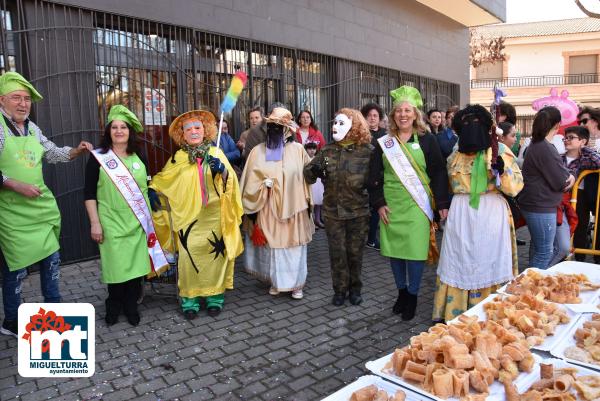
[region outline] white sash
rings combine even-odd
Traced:
[[[141,225],[146,234],[148,250],[153,271],[156,271],[169,264],[158,241],[150,212],[144,196],[135,180],[128,169],[116,154],[111,150],[104,154],[98,149],[91,152],[125,200],[128,205]]]
[[[389,135],[385,135],[377,140],[378,141],[385,155],[397,176],[419,207],[432,222],[433,220],[433,212],[428,194],[423,185],[417,173],[407,157],[402,150],[396,138]],[[411,144],[406,144],[406,146],[419,146],[418,141]]]

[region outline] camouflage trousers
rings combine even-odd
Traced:
[[[367,239],[369,216],[366,216],[344,220],[325,217],[325,228],[329,245],[330,262],[333,286],[334,292],[345,294],[349,291],[355,293],[360,293],[362,287],[361,276],[363,252]]]

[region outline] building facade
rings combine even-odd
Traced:
[[[427,108],[467,103],[469,94],[468,45],[468,26],[502,21],[505,16],[505,2],[497,0],[457,0],[450,9],[445,0],[374,0],[367,3],[355,0],[181,0],[170,2],[154,0],[0,0],[0,70],[17,70],[30,79],[46,99],[33,107],[32,118],[56,144],[74,144],[83,138],[97,144],[110,105],[122,103],[131,108],[146,126],[143,138],[153,174],[161,169],[174,148],[167,134],[168,125],[177,114],[193,108],[207,108],[216,112],[233,74],[240,69],[248,74],[249,82],[230,118],[235,137],[245,128],[247,111],[256,105],[266,108],[274,101],[284,102],[294,114],[303,109],[309,109],[327,138],[333,113],[341,107],[357,107],[374,100],[389,109],[388,91],[402,85],[413,85],[422,92]],[[56,195],[63,217],[62,242],[63,260],[72,261],[94,256],[97,250],[86,234],[89,230],[82,194],[84,163],[81,159],[73,165],[46,166],[47,182]]]
[[[494,97],[491,90],[496,82],[508,93],[505,100],[516,106],[521,132],[529,133],[535,111],[531,107],[533,101],[549,95],[551,88],[556,88],[559,94],[564,90],[568,91],[569,98],[582,105],[600,107],[600,61],[600,20],[593,18],[579,18],[566,20],[484,26],[473,29],[473,34],[477,37],[491,38],[504,37],[506,60],[491,64],[485,64],[476,69],[471,66],[471,102],[489,105]]]

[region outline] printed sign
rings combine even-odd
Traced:
[[[18,315],[18,373],[24,377],[89,377],[94,374],[95,366],[95,311],[93,305],[86,303],[24,303],[19,306]]]
[[[160,89],[144,88],[144,125],[166,125],[166,108],[165,93],[164,89]]]

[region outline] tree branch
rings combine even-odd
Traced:
[[[600,13],[595,13],[586,9],[584,5],[582,4],[581,4],[580,0],[574,0],[575,4],[580,8],[580,10],[588,16],[594,18],[600,18]]]

